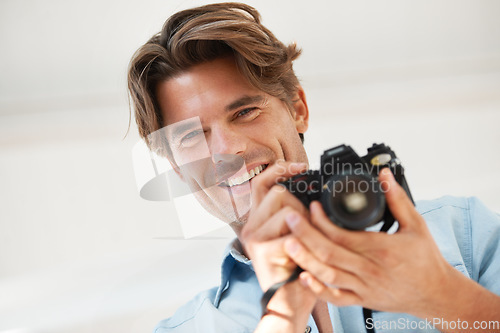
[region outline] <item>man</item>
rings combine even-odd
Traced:
[[[168,19],[160,33],[154,36],[133,56],[129,72],[129,88],[134,105],[139,132],[150,148],[167,157],[178,174],[189,186],[205,209],[231,225],[238,238],[229,247],[222,265],[222,279],[220,287],[202,293],[157,327],[156,332],[330,332],[361,332],[374,326],[378,332],[388,329],[415,331],[436,331],[424,319],[443,331],[470,331],[474,322],[500,321],[500,249],[499,245],[500,219],[473,199],[448,198],[419,204],[416,209],[388,169],[383,169],[379,176],[388,205],[400,226],[396,234],[348,231],[332,224],[317,202],[306,208],[293,195],[275,183],[307,169],[307,157],[301,142],[308,126],[309,112],[305,95],[293,71],[292,63],[300,53],[294,45],[286,46],[261,24],[258,11],[243,4],[225,3],[204,6],[180,12]],[[260,300],[264,291],[288,278],[298,266],[304,269],[299,278],[282,286],[270,300],[262,317]],[[361,307],[374,309],[373,317],[364,322]],[[490,327],[489,331],[498,331],[499,327]]]

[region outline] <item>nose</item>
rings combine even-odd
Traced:
[[[212,127],[208,138],[209,147],[214,167],[216,178],[216,183],[222,180],[226,180],[239,171],[244,164],[243,154],[246,150],[246,140],[244,135],[237,131],[228,127],[218,126],[216,127]]]
[[[241,155],[245,152],[246,148],[246,141],[244,136],[233,129],[226,127],[216,127],[211,129],[210,133],[209,144],[209,148],[213,159],[215,164],[219,161],[216,159],[221,159],[221,156],[234,155]]]

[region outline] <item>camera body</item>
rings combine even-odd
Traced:
[[[359,156],[350,146],[342,145],[326,150],[321,157],[321,165],[320,170],[309,170],[299,175],[295,176],[279,184],[286,188],[293,194],[307,207],[314,200],[320,201],[325,212],[332,222],[341,227],[352,230],[363,230],[380,222],[385,222],[379,231],[386,231],[394,224],[395,220],[387,206],[383,189],[377,177],[382,168],[388,167],[394,175],[395,179],[402,187],[413,201],[404,173],[404,169],[396,155],[389,147],[382,143],[372,145],[365,156]]]

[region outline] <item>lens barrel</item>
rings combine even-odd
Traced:
[[[321,197],[321,201],[326,213],[334,223],[344,228],[352,230],[362,230],[381,221],[385,211],[386,203],[383,191],[379,181],[369,174],[363,171],[359,171],[354,173],[344,173],[335,175],[329,178],[325,184]]]

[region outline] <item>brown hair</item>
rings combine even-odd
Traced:
[[[297,92],[299,82],[293,71],[292,63],[301,53],[294,43],[287,46],[282,43],[265,27],[261,24],[260,15],[253,7],[239,3],[218,3],[181,11],[171,16],[165,23],[160,33],[156,34],[144,45],[137,50],[130,63],[128,75],[128,88],[135,110],[135,117],[140,135],[151,148],[148,135],[164,126],[160,110],[156,98],[156,85],[175,76],[195,65],[228,55],[233,56],[240,71],[253,86],[285,102],[290,110],[294,107],[292,100]]]

